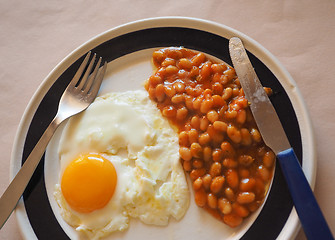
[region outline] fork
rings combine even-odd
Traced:
[[[3,194],[0,199],[0,229],[1,229],[15,208],[35,170],[42,157],[47,145],[57,128],[64,120],[85,110],[93,101],[97,95],[104,75],[107,67],[107,62],[101,68],[100,65],[103,58],[100,57],[92,73],[91,72],[96,58],[96,54],[94,54],[89,64],[88,62],[92,52],[88,52],[82,63],[71,81],[65,90],[60,100],[57,113],[35,146],[19,171]]]

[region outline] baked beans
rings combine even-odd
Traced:
[[[275,155],[264,143],[251,113],[248,103],[234,69],[225,63],[220,63],[212,61],[203,53],[190,50],[180,47],[171,47],[157,50],[152,54],[153,62],[157,68],[154,74],[146,81],[145,86],[150,98],[156,102],[163,115],[179,129],[180,158],[185,171],[189,172],[195,194],[195,201],[198,206],[203,208],[231,227],[235,227],[241,224],[244,219],[259,208],[264,200],[267,189],[272,177],[275,160]],[[268,94],[272,93],[271,89],[265,88]]]

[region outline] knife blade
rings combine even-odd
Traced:
[[[265,144],[273,150],[276,155],[279,162],[290,192],[296,210],[305,233],[308,239],[334,239],[330,230],[301,167],[285,133],[279,118],[256,73],[249,59],[246,51],[241,40],[236,37],[232,37],[229,42],[229,50],[232,62],[246,98],[250,103],[250,108],[262,137]]]

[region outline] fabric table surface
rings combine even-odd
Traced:
[[[0,195],[9,184],[10,160],[14,139],[21,118],[28,103],[43,80],[48,74],[62,59],[79,46],[96,35],[122,24],[146,18],[166,16],[182,16],[199,18],[216,22],[233,28],[251,37],[272,53],[284,66],[292,76],[301,92],[312,120],[315,137],[317,156],[317,174],[315,188],[316,197],[333,233],[335,233],[335,187],[332,179],[335,172],[335,149],[333,145],[335,140],[335,122],[332,118],[335,111],[335,99],[333,91],[335,87],[335,45],[335,2],[331,0],[312,1],[288,0],[277,1],[255,0],[246,1],[208,0],[204,1],[186,0],[182,1],[168,0],[145,0],[141,1],[123,0],[110,1],[106,0],[95,1],[89,0],[48,1],[38,0],[32,1],[13,0],[0,2],[0,133],[0,148],[3,155],[0,161]],[[0,232],[0,239],[23,239],[14,215],[13,214]],[[301,230],[295,239],[307,239]]]

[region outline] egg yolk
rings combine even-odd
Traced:
[[[86,155],[81,155],[70,163],[64,171],[61,181],[61,187],[62,193],[66,201],[70,206],[74,210],[81,213],[88,213],[104,207],[112,197],[117,183],[117,177],[115,169],[113,165],[110,161],[98,154],[84,154]]]

